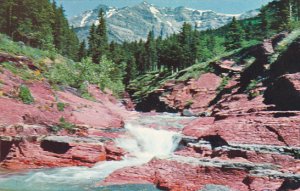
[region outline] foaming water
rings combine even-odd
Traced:
[[[11,191],[76,191],[85,190],[89,191],[114,190],[122,190],[126,187],[127,190],[143,190],[147,191],[158,190],[152,186],[154,185],[130,185],[116,186],[101,188],[96,188],[95,185],[100,181],[116,170],[124,167],[141,165],[147,162],[156,156],[169,156],[176,148],[180,140],[180,135],[174,132],[163,130],[159,130],[143,127],[138,124],[128,122],[125,127],[128,133],[125,137],[117,139],[116,142],[118,146],[128,151],[131,155],[124,157],[123,161],[110,161],[98,163],[93,168],[81,167],[76,167],[60,168],[45,170],[32,171],[28,173],[2,176],[0,176],[0,190]]]
[[[157,130],[136,125],[130,123],[125,126],[131,136],[132,137],[117,140],[117,144],[121,147],[128,151],[139,159],[143,159],[148,160],[156,156],[166,156],[171,154],[177,147],[180,140],[180,137],[178,133],[164,130]]]

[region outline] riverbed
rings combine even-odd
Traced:
[[[125,167],[142,165],[148,162],[155,157],[166,157],[171,155],[178,146],[181,139],[181,135],[180,132],[184,125],[183,121],[192,120],[192,118],[184,118],[174,114],[162,114],[158,115],[141,115],[134,119],[128,120],[125,125],[126,132],[125,136],[115,140],[118,146],[126,150],[129,154],[120,161],[109,161],[97,163],[94,167],[90,168],[86,167],[75,167],[48,169],[31,170],[24,172],[12,172],[4,171],[0,172],[0,191],[85,191],[113,191],[122,190],[139,191],[156,191],[160,189],[155,188],[155,186],[150,184],[142,185],[123,185],[101,186],[101,182],[114,171]]]

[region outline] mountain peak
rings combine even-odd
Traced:
[[[135,6],[147,8],[154,6],[155,5],[148,3],[150,2],[144,1],[140,3]]]
[[[183,6],[175,8],[166,7],[162,8],[149,3],[146,1],[142,1],[142,2],[132,7],[120,8],[115,8],[104,5],[99,5],[97,10],[85,13],[70,20],[71,25],[75,27],[78,34],[82,39],[86,39],[88,35],[90,26],[97,22],[98,12],[99,8],[103,8],[106,13],[108,32],[110,40],[117,42],[141,40],[140,39],[145,40],[149,31],[153,30],[156,35],[161,35],[165,37],[179,32],[184,22],[186,22],[196,27],[197,30],[215,29],[223,26],[232,21],[232,15],[219,13],[209,10],[200,10],[189,8]],[[259,13],[255,12],[250,12],[241,15],[237,15],[237,19],[243,19],[255,16]]]
[[[152,5],[145,0],[142,2],[140,3],[146,5]]]

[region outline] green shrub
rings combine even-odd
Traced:
[[[23,85],[22,84],[19,88],[19,97],[23,102],[25,104],[30,104],[34,102],[34,99],[31,94],[30,90],[27,86]]]
[[[73,87],[77,88],[79,87],[78,84],[80,83],[78,79],[79,78],[79,74],[75,67],[75,65],[73,62],[69,61],[62,63],[57,63],[52,66],[46,74],[46,76],[52,84],[68,85]]]
[[[61,117],[59,121],[60,123],[59,122],[59,127],[61,127],[63,129],[71,130],[75,128],[76,126],[73,124],[66,121],[64,117]]]
[[[59,102],[58,101],[57,106],[58,111],[64,111],[66,104],[61,102]]]
[[[71,123],[66,121],[64,117],[61,117],[59,121],[59,124],[50,127],[50,130],[56,133],[64,129],[65,130],[66,130],[70,133],[75,133],[75,131],[76,125],[75,125]]]
[[[192,100],[188,100],[185,105],[186,108],[189,108],[192,104],[193,106],[194,101]]]
[[[82,83],[79,89],[81,94],[81,97],[88,100],[92,101],[96,101],[96,100],[88,91],[88,84],[86,83]]]
[[[124,91],[123,78],[123,73],[124,69],[123,66],[118,66],[111,61],[104,57],[103,57],[100,64],[94,64],[90,58],[84,58],[81,62],[77,63],[71,62],[71,61],[54,65],[46,75],[52,84],[56,84],[67,85],[76,88],[82,89],[82,87],[85,83],[89,84],[93,84],[97,85],[103,90],[107,88],[113,91],[115,95],[119,95]],[[86,91],[81,90],[84,97],[89,97]]]
[[[255,80],[251,80],[251,81],[248,85],[246,89],[246,92],[248,92],[256,88],[257,86],[260,82],[259,80],[253,79]]]
[[[1,64],[2,67],[8,70],[14,74],[18,76],[22,79],[26,81],[29,80],[35,80],[40,79],[41,76],[37,76],[33,71],[28,68],[29,67],[25,65],[17,66],[15,63],[5,62]]]
[[[219,93],[222,92],[228,83],[230,79],[228,76],[224,76],[222,79],[222,81],[220,85],[217,89],[218,94]]]
[[[258,96],[259,96],[259,92],[253,90],[255,90],[255,89],[261,81],[262,80],[253,79],[255,80],[251,80],[251,81],[246,88],[246,92],[248,95],[250,99],[252,99]]]

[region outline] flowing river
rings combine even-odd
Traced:
[[[154,157],[161,157],[171,155],[172,153],[177,147],[181,139],[180,134],[173,131],[165,130],[159,127],[164,127],[168,126],[174,128],[180,128],[184,127],[177,122],[181,117],[175,115],[165,114],[158,116],[154,116],[140,117],[139,119],[126,123],[125,128],[127,131],[126,136],[116,140],[117,145],[130,153],[130,156],[126,157],[120,161],[110,161],[98,163],[93,168],[81,167],[74,167],[37,170],[21,173],[0,174],[0,191],[82,191],[129,191],[127,190],[134,191],[154,191],[159,190],[152,185],[130,185],[97,187],[96,185],[107,176],[116,170],[124,167],[141,165],[148,162]],[[149,128],[149,125],[155,125],[157,128]]]

